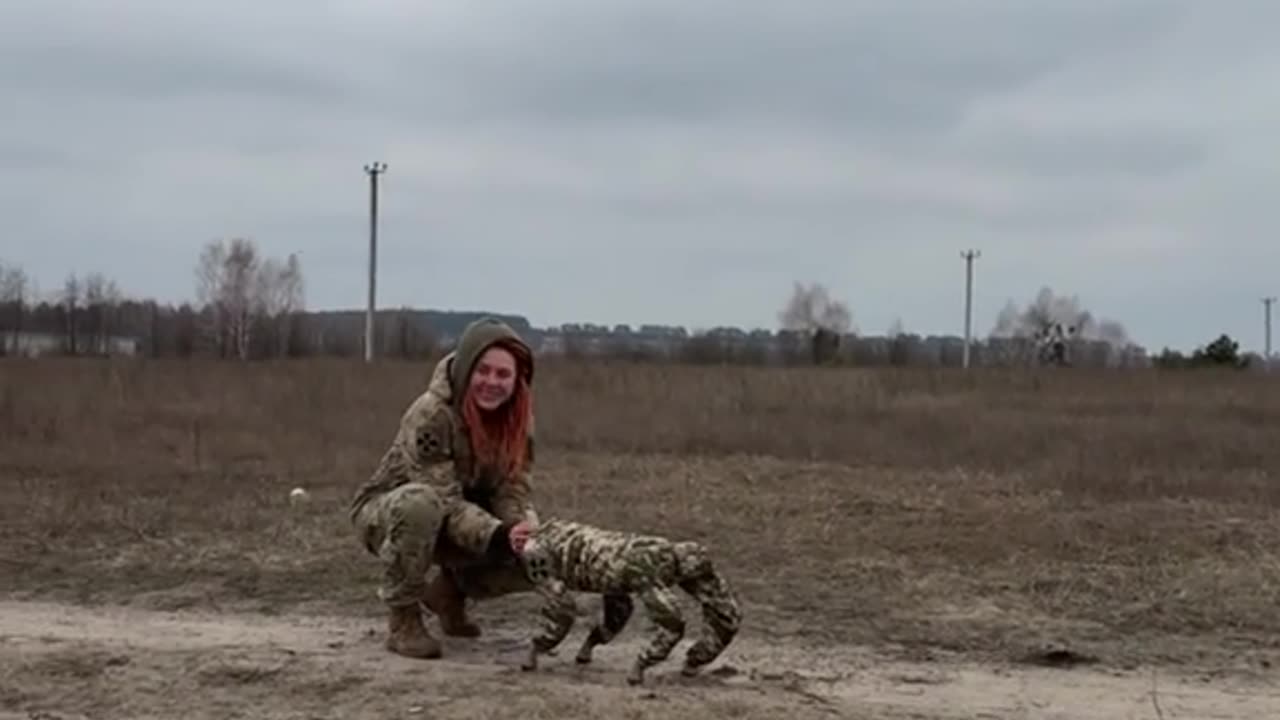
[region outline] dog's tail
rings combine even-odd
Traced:
[[[688,542],[677,545],[681,575],[679,586],[698,602],[701,608],[703,635],[688,649],[684,670],[686,674],[694,673],[720,656],[737,634],[741,626],[742,614],[740,602],[725,578],[714,566],[705,549],[700,544]]]

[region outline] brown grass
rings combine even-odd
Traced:
[[[1280,639],[1280,485],[1270,472],[1280,461],[1274,428],[1280,413],[1280,386],[1259,375],[1200,373],[989,372],[666,367],[602,363],[571,366],[546,362],[537,377],[540,454],[537,492],[543,510],[613,526],[708,540],[749,605],[749,630],[816,638],[1013,655],[1046,641],[1067,642],[1117,659],[1188,659],[1206,648],[1264,650]],[[428,366],[315,361],[271,364],[49,360],[0,362],[0,593],[91,602],[125,601],[156,606],[246,606],[270,612],[297,605],[375,614],[376,565],[354,542],[345,514],[347,500],[383,452],[403,408],[425,383]],[[285,493],[296,484],[311,488],[314,500],[306,509],[290,508]]]

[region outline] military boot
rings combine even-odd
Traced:
[[[441,644],[430,635],[423,624],[420,609],[415,605],[412,606],[391,608],[389,612],[389,631],[386,644],[388,650],[407,657],[425,659],[439,658],[442,654]]]
[[[428,584],[423,597],[424,604],[439,618],[442,631],[448,636],[473,638],[481,635],[481,629],[467,618],[465,604],[465,596],[447,573],[439,572]]]

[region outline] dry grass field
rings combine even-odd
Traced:
[[[536,621],[529,598],[504,598],[472,608],[485,638],[447,641],[446,660],[423,664],[382,653],[383,619],[375,596],[377,566],[355,543],[345,515],[347,499],[382,453],[406,404],[425,385],[428,365],[314,360],[273,364],[11,359],[0,362],[0,629],[18,654],[0,661],[0,713],[51,710],[103,717],[487,717],[519,712],[525,717],[778,717],[1129,717],[1131,699],[1151,717],[1246,717],[1278,707],[1265,691],[1230,690],[1275,673],[1280,647],[1280,446],[1280,385],[1256,374],[722,368],[544,362],[537,377],[539,438],[537,492],[542,513],[708,541],[747,605],[746,629],[718,671],[685,689],[675,677],[675,663],[657,671],[657,689],[627,692],[620,675],[635,645],[601,650],[601,668],[575,669],[564,651],[536,676],[515,671],[520,641]],[[296,485],[311,490],[311,503],[290,507],[286,492]],[[636,643],[644,622],[626,633]]]

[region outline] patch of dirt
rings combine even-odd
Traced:
[[[518,669],[528,627],[495,625],[480,640],[445,639],[446,659],[420,662],[391,655],[381,648],[383,625],[376,618],[169,611],[116,607],[87,608],[56,603],[11,601],[0,604],[0,720],[39,718],[336,718],[615,717],[638,718],[724,717],[805,719],[810,718],[1073,718],[1191,718],[1208,719],[1280,717],[1280,691],[1273,680],[1244,673],[1197,676],[1195,669],[1107,671],[1063,661],[1068,651],[1056,651],[1040,661],[1058,668],[1031,665],[987,665],[935,656],[930,661],[905,661],[853,646],[807,646],[791,641],[743,636],[712,669],[695,679],[680,678],[678,655],[653,671],[646,687],[627,687],[624,672],[643,639],[641,621],[611,645],[598,649],[596,663],[581,668],[572,662],[573,650],[585,629],[581,627],[533,674]]]

